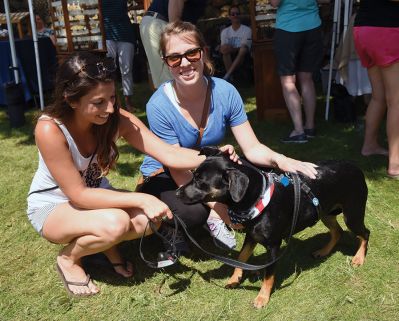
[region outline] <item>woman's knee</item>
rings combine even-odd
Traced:
[[[100,228],[101,230],[100,232],[104,238],[107,238],[109,242],[114,243],[120,241],[124,234],[128,233],[130,229],[130,223],[131,225],[130,219],[128,213],[123,210],[119,209],[111,209],[109,213],[106,214]]]

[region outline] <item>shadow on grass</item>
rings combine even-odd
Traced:
[[[311,254],[320,248],[320,244],[327,244],[329,237],[329,233],[322,233],[304,240],[293,238],[291,239],[288,250],[276,264],[276,277],[274,287],[276,289],[280,289],[288,286],[298,277],[301,272],[317,267],[325,261],[328,261],[328,257],[320,259],[315,259]],[[346,256],[353,256],[357,249],[357,241],[355,236],[351,233],[345,231],[342,236],[340,241],[330,255],[339,252]],[[218,268],[210,270],[204,273],[198,272],[205,281],[210,282],[214,279],[224,279],[231,276],[234,268],[224,264]],[[251,283],[260,283],[256,286],[248,285],[240,285],[240,288],[250,290],[259,290],[261,286],[261,280],[263,279],[264,269],[256,271],[245,271],[242,282],[247,280]],[[270,261],[270,256],[266,253],[251,257],[248,263],[256,265],[263,265]],[[292,275],[296,275],[294,279],[288,283],[282,286],[285,280],[289,279]],[[236,250],[232,258],[237,259],[238,253]],[[202,256],[200,260],[205,260]],[[284,246],[281,250],[284,251]]]
[[[189,267],[180,262],[173,265],[165,269],[157,269],[147,266],[139,255],[139,240],[125,242],[120,245],[120,250],[124,258],[133,263],[134,276],[130,278],[124,278],[116,273],[112,266],[103,254],[96,254],[86,258],[84,262],[85,270],[92,276],[94,280],[113,285],[128,287],[141,284],[147,281],[151,278],[160,273],[166,274],[162,277],[161,281],[157,281],[157,285],[155,291],[160,293],[165,282],[168,278],[168,287],[173,291],[166,296],[172,296],[186,290],[191,284],[192,277],[200,272],[194,268]],[[155,236],[144,237],[142,251],[145,260],[156,263],[156,254],[162,250],[161,243]],[[169,279],[173,280],[172,284]],[[186,274],[183,276],[179,275]]]
[[[25,112],[25,123],[23,126],[16,128],[12,128],[5,109],[1,108],[0,111],[0,136],[2,139],[11,138],[18,138],[16,145],[34,145],[35,143],[33,133],[34,124],[36,123],[37,116],[39,111],[35,109],[31,109]]]
[[[85,263],[86,270],[97,281],[120,286],[131,286],[140,284],[160,273],[166,274],[161,281],[157,281],[157,291],[161,292],[161,288],[167,279],[171,279],[175,282],[168,282],[170,289],[174,291],[167,296],[172,296],[186,290],[192,283],[193,276],[197,274],[205,281],[212,284],[214,280],[226,279],[231,276],[234,268],[223,264],[217,268],[203,272],[192,266],[188,266],[180,261],[165,269],[155,269],[146,265],[139,255],[139,240],[121,243],[120,249],[126,259],[132,262],[134,267],[134,277],[126,279],[116,274],[108,261],[102,254],[93,256],[94,260]],[[280,289],[290,286],[302,272],[315,268],[321,264],[328,264],[329,257],[318,259],[313,258],[311,254],[320,248],[320,244],[325,245],[329,239],[329,233],[321,233],[303,240],[292,237],[287,251],[277,263],[274,289]],[[218,249],[212,243],[212,239],[206,231],[200,229],[193,232],[193,236],[200,244],[204,248],[215,254],[237,259],[239,251],[233,251],[229,252]],[[351,233],[345,230],[340,241],[330,255],[339,252],[345,256],[352,257],[357,249],[357,238]],[[145,259],[152,262],[156,262],[156,253],[162,250],[161,241],[154,236],[144,238],[142,250]],[[256,271],[245,271],[242,282],[247,281],[251,284],[241,284],[238,289],[259,291],[264,273],[264,269]],[[188,259],[198,264],[209,261],[215,260],[191,244],[192,252]],[[251,257],[248,263],[256,265],[266,264],[270,259],[268,253]],[[221,286],[215,282],[215,286]]]

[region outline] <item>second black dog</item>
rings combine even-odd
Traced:
[[[320,217],[323,223],[329,228],[331,237],[328,243],[321,249],[312,254],[316,257],[323,257],[328,255],[339,240],[342,230],[336,219],[336,215],[343,213],[347,227],[360,239],[360,245],[351,263],[356,266],[364,264],[370,231],[364,226],[364,218],[368,191],[364,176],[361,170],[353,164],[343,161],[323,161],[318,163],[318,172],[316,180],[301,176],[301,182],[311,189],[311,194],[317,198],[320,206],[315,206],[311,201],[308,193],[301,192],[299,215],[295,230],[297,232],[314,225]],[[192,203],[216,201],[227,205],[234,213],[247,213],[258,204],[264,193],[265,187],[272,182],[267,182],[267,175],[255,167],[238,164],[233,162],[216,148],[206,147],[199,153],[207,156],[206,160],[194,171],[192,181],[178,189],[176,193],[185,203]],[[294,198],[293,184],[275,180],[273,188],[274,192],[269,203],[258,216],[243,223],[246,234],[244,244],[239,256],[239,261],[246,262],[252,254],[257,243],[261,244],[267,248],[272,260],[276,259],[283,239],[289,236],[291,226],[293,218]],[[253,302],[256,308],[260,308],[268,304],[274,281],[275,263],[267,267],[261,290]],[[226,287],[231,288],[238,286],[242,278],[243,270],[236,267]]]

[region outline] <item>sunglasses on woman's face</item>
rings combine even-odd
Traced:
[[[185,57],[189,62],[193,63],[199,61],[201,58],[202,48],[194,48],[189,50],[182,54],[174,54],[166,56],[163,57],[163,59],[168,66],[172,68],[180,66],[182,62],[183,57]]]
[[[113,58],[105,58],[104,60],[99,62],[85,65],[83,65],[80,69],[75,75],[80,74],[78,73],[83,72],[90,78],[95,79],[109,75],[115,71],[116,69],[116,65]]]

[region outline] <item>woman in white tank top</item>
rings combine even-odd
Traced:
[[[151,195],[135,192],[124,192],[112,189],[105,177],[119,157],[115,141],[121,137],[138,150],[155,158],[168,167],[186,169],[195,168],[204,160],[204,156],[199,156],[197,151],[176,147],[165,143],[151,133],[141,121],[133,115],[120,109],[115,99],[115,88],[113,74],[116,68],[113,61],[87,53],[80,53],[69,58],[61,65],[57,74],[55,97],[54,103],[46,109],[43,116],[39,118],[35,130],[36,143],[39,150],[39,166],[32,183],[28,197],[28,217],[37,231],[46,239],[54,243],[65,244],[57,256],[56,268],[69,294],[79,296],[86,296],[98,293],[99,289],[86,274],[81,265],[81,258],[102,251],[114,266],[116,272],[127,278],[133,275],[131,262],[124,262],[116,247],[120,242],[141,237],[149,219],[159,228],[162,218],[172,218],[172,213],[166,204]],[[237,159],[232,146],[226,146],[221,149],[229,152],[232,159]]]

